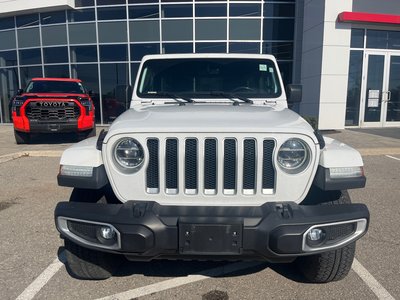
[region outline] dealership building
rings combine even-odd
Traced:
[[[96,108],[96,123],[109,124],[123,111],[129,107],[129,101],[141,58],[147,54],[172,53],[259,53],[276,55],[285,84],[298,83],[303,84],[303,101],[296,109],[304,116],[317,118],[319,129],[342,129],[346,127],[377,127],[400,126],[400,0],[385,1],[369,0],[282,0],[268,1],[146,0],[0,0],[0,123],[10,123],[9,100],[34,77],[69,77],[82,79],[87,87],[94,92],[94,100]]]

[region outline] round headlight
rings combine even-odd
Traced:
[[[305,142],[299,139],[290,139],[283,143],[279,150],[277,157],[278,163],[283,170],[288,173],[298,173],[304,170],[307,166],[309,159],[309,149]]]
[[[144,152],[142,147],[139,142],[132,138],[123,138],[116,143],[114,150],[114,157],[119,166],[126,169],[133,171],[139,169],[142,164],[144,160]]]

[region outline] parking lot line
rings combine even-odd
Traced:
[[[376,280],[360,262],[356,259],[355,258],[353,263],[352,268],[357,274],[371,290],[377,297],[378,299],[383,300],[395,300],[395,298]]]
[[[259,262],[239,262],[203,271],[196,274],[185,276],[187,277],[180,277],[167,280],[146,286],[134,289],[124,292],[102,298],[96,300],[121,300],[126,299],[126,300],[139,298],[150,294],[159,292],[178,287],[184,285],[200,281],[214,277],[223,275],[246,269],[262,264]]]
[[[400,161],[400,159],[389,155],[386,155],[386,157],[396,160]]]
[[[34,298],[35,296],[46,284],[59,270],[64,264],[65,260],[64,254],[62,253],[61,253],[59,258],[56,258],[37,278],[16,298],[16,300],[30,300]]]

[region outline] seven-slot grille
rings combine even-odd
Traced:
[[[26,114],[29,120],[56,120],[77,119],[80,115],[80,108],[75,102],[71,101],[33,101],[28,104],[26,108]]]
[[[147,138],[147,145],[149,156],[149,162],[146,172],[146,193],[151,194],[159,194],[161,187],[165,188],[165,194],[175,195],[179,194],[194,195],[201,193],[208,195],[216,195],[220,193],[228,195],[242,194],[246,195],[265,194],[273,194],[275,187],[275,172],[273,164],[273,153],[275,146],[275,141],[271,139],[244,138],[239,140],[235,138],[224,138],[220,140],[213,138],[200,139],[191,137],[185,139],[169,138],[162,142],[157,138]]]

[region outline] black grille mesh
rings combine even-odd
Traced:
[[[355,232],[356,228],[356,223],[347,223],[349,224],[344,224],[328,226],[322,228],[325,230],[326,236],[326,240],[331,241],[335,240],[339,238],[344,238],[350,235]]]
[[[147,187],[150,188],[154,188],[159,189],[159,143],[158,139],[148,139],[147,141],[147,145],[149,153],[149,162],[147,170]]]
[[[237,189],[236,188],[236,140],[234,139],[226,139],[224,145],[224,189],[233,190]]]
[[[29,120],[35,120],[56,120],[77,119],[80,115],[80,108],[73,102],[65,102],[67,106],[61,107],[45,107],[39,106],[39,102],[31,102],[26,108],[26,114]]]
[[[67,225],[69,230],[76,235],[86,240],[93,242],[98,242],[97,237],[97,231],[98,225],[93,224],[67,220]]]
[[[244,141],[244,147],[243,170],[243,189],[250,189],[254,190],[255,189],[256,181],[256,143],[254,139],[247,139],[245,140]]]
[[[165,168],[166,172],[165,177],[166,175],[166,188],[169,189],[177,189],[178,187],[178,143],[177,139],[168,139],[166,142],[165,165],[166,164]]]
[[[275,181],[275,174],[273,166],[273,151],[275,146],[275,142],[272,140],[264,140],[263,143],[263,162],[262,183],[262,188],[265,189],[274,189]]]
[[[217,141],[214,139],[206,139],[205,142],[204,165],[204,188],[206,189],[215,190],[217,187]]]
[[[197,160],[197,140],[195,139],[188,139],[186,140],[185,149],[185,188],[188,189],[197,189],[197,184],[198,180],[197,173],[198,175]]]

